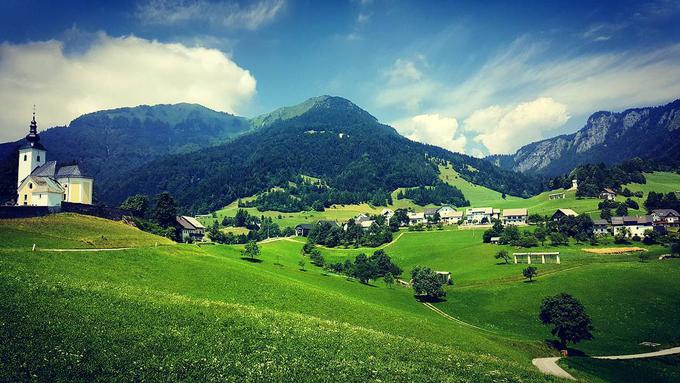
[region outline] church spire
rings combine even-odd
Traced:
[[[35,117],[35,104],[33,107],[33,117],[31,122],[30,123],[29,133],[26,137],[26,140],[30,142],[31,146],[35,146],[35,144],[39,142],[40,138],[38,133],[37,132],[37,123]]]

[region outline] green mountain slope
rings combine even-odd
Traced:
[[[196,104],[176,104],[170,105],[141,106],[101,111],[80,116],[71,122],[68,127],[52,128],[40,133],[42,143],[48,150],[48,159],[63,162],[78,161],[89,174],[95,177],[95,198],[99,195],[99,191],[110,186],[110,181],[120,173],[139,167],[160,156],[176,153],[187,153],[202,148],[226,142],[231,138],[250,129],[246,119],[225,113],[217,112]],[[16,175],[18,157],[17,150],[23,141],[0,144],[0,202],[16,197]]]
[[[391,127],[379,123],[375,118],[346,99],[326,96],[312,100],[292,109],[305,112],[286,119],[280,119],[224,145],[215,146],[187,156],[183,155],[166,156],[143,167],[119,174],[101,194],[102,199],[112,204],[118,203],[131,194],[142,192],[152,194],[166,189],[175,195],[184,209],[197,212],[206,212],[222,208],[238,198],[250,196],[277,186],[285,186],[297,176],[302,174],[322,179],[336,194],[330,203],[345,203],[343,193],[352,193],[353,202],[369,201],[376,192],[388,193],[400,187],[409,187],[434,184],[439,178],[437,160],[448,161],[464,179],[514,195],[529,196],[542,190],[542,182],[534,178],[503,170],[483,160],[451,152],[444,149],[411,141],[401,136]]]

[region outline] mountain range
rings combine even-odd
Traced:
[[[114,207],[131,194],[142,193],[151,195],[166,190],[175,195],[183,210],[190,212],[204,212],[224,206],[234,200],[287,184],[301,175],[320,178],[336,193],[348,193],[366,200],[376,193],[389,192],[397,188],[436,184],[438,180],[438,163],[449,163],[464,179],[512,195],[529,196],[543,189],[543,184],[532,177],[501,169],[484,160],[409,140],[348,100],[338,97],[322,96],[251,119],[213,111],[198,105],[186,104],[147,106],[100,111],[78,117],[69,126],[48,129],[41,133],[41,141],[48,149],[48,158],[64,163],[76,161],[95,179],[95,199]],[[16,151],[21,141],[0,145],[0,172],[3,176],[0,198],[8,200],[14,197],[17,159]]]
[[[612,165],[635,157],[677,165],[680,161],[680,99],[664,105],[653,107],[634,108],[620,112],[600,111],[593,114],[588,118],[585,126],[573,134],[563,135],[525,145],[511,155],[497,155],[486,157],[489,161],[505,169],[526,173],[554,176],[567,173],[579,165],[601,163]]]

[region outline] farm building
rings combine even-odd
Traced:
[[[518,225],[522,225],[527,224],[528,212],[526,208],[518,208],[514,209],[504,209],[502,213],[501,218],[502,223],[506,225],[509,224]]]
[[[565,193],[563,192],[559,192],[557,193],[553,193],[549,194],[549,200],[565,199],[566,197]]]
[[[466,219],[467,224],[481,224],[490,223],[494,214],[494,209],[490,207],[484,208],[468,208],[465,213]]]
[[[604,188],[599,195],[600,199],[607,200],[615,200],[616,196],[616,192],[611,189],[612,188]]]
[[[386,222],[389,222],[390,220],[394,215],[395,214],[393,210],[387,208],[382,210],[381,215],[382,216],[385,218]]]
[[[438,208],[426,208],[423,213],[424,215],[425,220],[428,221],[432,220],[437,213],[438,213]]]
[[[407,213],[407,214],[409,221],[409,225],[425,224],[425,214],[422,212],[418,213],[414,212]]]
[[[676,210],[672,209],[656,209],[651,212],[651,215],[655,225],[658,225],[668,227],[675,227],[680,226],[680,214]]]
[[[191,242],[200,241],[203,239],[205,232],[205,227],[198,221],[195,218],[187,216],[176,216],[176,223],[177,237],[183,242]]]
[[[596,219],[594,220],[593,221],[593,234],[596,235],[603,235],[610,234],[610,228],[609,230],[610,225],[608,221],[604,219]]]
[[[451,224],[457,224],[463,217],[463,213],[462,211],[450,210],[439,211],[441,222],[444,224],[450,225]]]
[[[612,217],[611,220],[613,234],[615,235],[625,228],[629,230],[629,237],[637,236],[639,237],[643,237],[646,230],[653,230],[653,220],[651,215],[647,215],[645,216],[632,216]]]
[[[314,226],[311,224],[298,224],[295,228],[295,235],[297,236],[301,236],[306,237],[310,234],[309,233]]]
[[[551,218],[553,221],[557,221],[562,218],[566,216],[571,216],[575,217],[579,215],[573,210],[572,209],[560,208],[555,211]]]

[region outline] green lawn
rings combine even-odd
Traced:
[[[641,383],[645,382],[670,383],[680,381],[680,355],[669,356],[643,359],[623,360],[601,360],[578,357],[569,358],[560,360],[560,365],[568,371],[578,379],[597,383],[602,382],[620,382]]]

